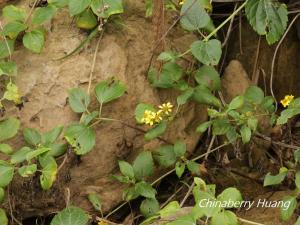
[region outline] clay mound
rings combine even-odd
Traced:
[[[110,175],[118,172],[118,160],[133,160],[138,153],[144,149],[149,149],[159,145],[160,141],[145,142],[142,134],[136,130],[124,126],[118,123],[104,123],[96,127],[97,144],[93,151],[79,159],[69,154],[67,162],[64,166],[53,188],[47,192],[42,191],[38,184],[38,177],[26,180],[16,177],[10,189],[10,195],[13,202],[13,209],[15,216],[22,218],[53,213],[64,207],[67,201],[86,210],[92,210],[92,206],[87,202],[87,193],[94,192],[99,194],[103,201],[104,211],[108,211],[122,201],[122,191],[124,187],[117,182],[109,179]],[[16,82],[21,92],[28,100],[20,111],[15,109],[9,114],[18,116],[22,123],[22,127],[30,127],[45,131],[62,124],[66,125],[79,120],[79,116],[72,112],[67,102],[67,93],[70,88],[78,87],[87,88],[91,66],[97,40],[93,40],[85,49],[78,54],[61,61],[52,60],[60,57],[76,48],[87,35],[86,33],[78,30],[74,25],[66,10],[61,10],[49,26],[45,49],[41,55],[32,54],[22,47],[17,48],[13,57],[17,64],[19,70]],[[147,69],[152,52],[153,43],[152,24],[144,18],[144,5],[139,1],[126,1],[126,14],[121,28],[111,25],[106,30],[98,52],[93,79],[93,85],[102,80],[113,77],[125,82],[128,91],[122,98],[104,107],[103,112],[106,117],[117,118],[135,126],[134,109],[138,103],[143,102],[158,104],[167,101],[175,103],[178,93],[171,91],[165,91],[161,92],[152,88],[146,79]],[[188,145],[189,152],[194,149],[199,137],[194,131],[196,126],[206,119],[206,109],[201,107],[197,108],[191,103],[182,109],[182,113],[170,126],[164,138],[173,141],[179,138],[184,139]],[[165,40],[183,51],[191,44],[195,37],[172,31],[172,40]],[[15,150],[24,144],[20,134],[14,141]]]

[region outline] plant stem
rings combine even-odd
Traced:
[[[264,225],[264,224],[251,221],[238,217],[238,221],[239,220],[242,222],[254,225]]]

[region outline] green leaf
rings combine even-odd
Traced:
[[[32,23],[38,25],[39,25],[47,21],[52,19],[52,18],[55,14],[57,10],[58,9],[54,6],[50,4],[47,5],[49,6],[44,7],[40,7],[36,8],[33,14]]]
[[[37,150],[31,151],[26,154],[26,159],[28,162],[32,159],[37,157],[38,156],[43,154],[44,153],[49,151],[51,149],[49,148],[43,147],[39,147]]]
[[[295,163],[299,162],[300,160],[300,149],[298,149],[294,151],[294,155]]]
[[[251,130],[248,126],[244,125],[243,125],[240,130],[241,135],[243,144],[245,144],[249,142],[251,138]]]
[[[54,217],[51,222],[51,225],[87,225],[89,218],[87,214],[81,209],[73,206],[70,206],[68,207],[57,214]]]
[[[82,124],[73,124],[68,127],[65,132],[65,137],[69,144],[73,147],[76,154],[79,155],[83,155],[89,153],[95,145],[95,141],[96,137],[95,136],[95,132],[92,128]]]
[[[91,7],[94,13],[98,16],[104,18],[109,18],[111,15],[123,13],[123,7],[122,0],[92,0]]]
[[[51,149],[49,151],[45,153],[45,157],[46,156],[58,157],[62,155],[66,152],[68,146],[66,145],[68,144],[54,143],[47,146],[47,147]]]
[[[221,225],[219,224],[226,225],[238,225],[239,223],[237,217],[233,212],[226,210],[222,211],[221,211],[212,216],[211,225]]]
[[[70,0],[47,0],[48,4],[50,4],[56,6],[58,8],[62,8],[68,5],[69,1]]]
[[[157,59],[162,61],[169,62],[167,61],[175,62],[178,56],[176,52],[168,51],[167,51],[160,53],[160,54]]]
[[[287,123],[288,119],[289,119],[299,114],[300,114],[300,108],[289,108],[287,109],[282,111],[280,115],[277,120],[277,125],[281,125]]]
[[[123,199],[126,201],[130,201],[137,198],[138,196],[139,198],[139,194],[136,191],[135,187],[130,187],[126,189],[123,192]]]
[[[110,83],[107,81],[103,81],[99,83],[98,83],[95,88],[95,93],[99,103],[103,104],[114,100],[119,98],[125,93],[126,89],[125,85],[123,84],[119,81],[114,81],[111,83]]]
[[[239,190],[235,188],[231,187],[226,189],[219,195],[218,194],[217,201],[225,202],[234,201],[232,202],[242,201],[243,199],[241,194]]]
[[[9,119],[0,122],[0,142],[1,142],[5,140],[9,139],[15,136],[17,133],[20,126],[20,121],[14,118],[7,118]]]
[[[96,210],[101,212],[102,210],[102,203],[100,198],[97,194],[91,193],[92,194],[88,194],[88,199],[92,204],[93,206]]]
[[[8,225],[8,219],[4,210],[0,208],[0,224],[3,225]]]
[[[10,164],[5,161],[0,160],[0,187],[4,188],[5,187],[12,181],[14,174],[14,167]]]
[[[17,67],[15,62],[10,62],[12,61],[7,62],[3,61],[4,62],[0,62],[0,76],[4,74],[10,76],[16,76],[17,74]]]
[[[185,155],[187,148],[186,143],[180,140],[179,140],[175,142],[174,147],[174,152],[176,156],[177,157],[181,157]]]
[[[94,14],[91,9],[88,8],[76,17],[76,26],[81,29],[88,30],[90,30],[94,28],[98,25],[97,17]]]
[[[216,65],[218,64],[222,54],[221,43],[220,41],[216,39],[211,39],[213,40],[205,41],[196,41],[192,43],[191,47],[191,51],[194,56],[202,63],[206,65]]]
[[[200,217],[201,217],[204,215],[208,217],[212,217],[211,216],[216,214],[217,213],[221,210],[220,204],[215,204],[217,203],[215,197],[209,193],[207,192],[201,191],[198,186],[195,186],[193,190],[193,194],[196,202],[196,204],[193,210],[193,214],[195,214]],[[207,207],[206,204],[207,200],[208,201],[212,202],[216,207]]]
[[[248,118],[247,123],[248,127],[253,131],[256,131],[257,129],[258,122],[257,118],[253,117],[255,118],[250,118],[252,117]]]
[[[57,164],[54,158],[49,157],[44,165],[41,164],[42,168],[43,167],[41,176],[40,177],[40,183],[43,190],[49,190],[52,186],[55,180],[56,180],[57,170]]]
[[[169,203],[164,207],[164,208],[159,211],[159,215],[160,213],[161,218],[166,218],[175,214],[176,214],[177,211],[181,208],[178,202],[177,201],[173,201]]]
[[[178,106],[184,105],[189,99],[193,96],[194,90],[193,88],[188,88],[185,92],[177,97],[177,102]]]
[[[27,29],[27,25],[26,25],[22,23],[18,22],[14,21],[16,22],[10,22],[8,23],[3,27],[2,34],[10,38],[11,39],[15,39],[18,35],[21,32]]]
[[[144,181],[142,181],[136,184],[135,185],[136,193],[137,193],[141,196],[148,198],[156,199],[155,198],[155,196],[157,192],[156,191],[150,184]]]
[[[70,15],[73,16],[77,15],[84,11],[89,5],[90,7],[91,1],[92,0],[69,0],[69,3],[68,3]]]
[[[238,96],[236,97],[232,100],[228,106],[228,111],[231,110],[239,109],[239,108],[243,106],[244,102],[244,96]]]
[[[64,127],[62,126],[58,126],[56,127],[42,135],[41,140],[44,145],[48,145],[54,143],[61,134],[63,130]]]
[[[11,162],[13,164],[17,164],[22,162],[26,160],[26,155],[33,150],[28,147],[22,147],[21,149],[14,153],[11,157],[10,163]]]
[[[156,111],[154,107],[152,105],[143,103],[139,103],[141,104],[138,104],[135,110],[135,118],[137,122],[138,123],[142,123],[142,118],[144,117],[144,113],[146,110],[150,110],[150,111],[154,112]]]
[[[182,216],[178,218],[174,221],[164,224],[166,225],[197,225],[196,221],[192,215],[185,215],[187,216]]]
[[[196,78],[197,83],[203,85],[207,87],[211,90],[216,91],[221,89],[221,81],[219,73],[216,71],[214,67],[205,65],[198,69],[195,75],[195,80]]]
[[[140,206],[140,210],[143,215],[147,218],[156,214],[159,210],[160,209],[158,201],[155,199],[150,198],[152,199],[147,199],[143,200]]]
[[[134,178],[134,171],[132,165],[125,161],[119,161],[118,164],[119,162],[119,166],[121,173],[125,176],[127,176],[132,179]]]
[[[196,128],[196,132],[199,133],[204,133],[209,127],[212,123],[212,121],[209,121],[205,122],[201,124]]]
[[[298,171],[295,176],[295,184],[298,190],[299,189],[300,191],[300,171]]]
[[[14,42],[16,41],[12,40],[3,40],[1,41],[0,42],[0,59],[1,59],[5,58],[9,56],[13,53],[14,47]]]
[[[149,141],[162,135],[166,130],[167,126],[167,122],[164,122],[164,121],[160,123],[156,126],[148,131],[147,132],[144,136],[145,140]]]
[[[176,163],[175,167],[176,175],[179,177],[177,178],[181,178],[185,170],[186,165],[185,163],[177,162]]]
[[[15,84],[10,81],[7,85],[6,88],[6,90],[3,96],[3,99],[10,100],[8,101],[12,101],[16,104],[20,104],[21,102],[18,88]]]
[[[198,85],[194,90],[193,99],[196,101],[201,104],[205,104],[214,106],[219,108],[221,105],[221,104],[220,100],[213,95],[211,91],[206,87],[202,85]]]
[[[37,170],[37,165],[35,164],[30,164],[32,165],[24,166],[23,166],[18,169],[18,174],[19,172],[20,176],[25,177],[25,178],[30,176],[34,174]]]
[[[193,161],[187,161],[186,165],[187,165],[188,170],[193,174],[198,175],[200,175],[200,165],[197,163]]]
[[[23,133],[24,138],[27,143],[31,145],[36,146],[40,143],[41,143],[41,135],[36,129],[30,128],[24,128]]]
[[[85,125],[89,125],[99,114],[99,112],[97,111],[93,111],[92,113],[88,114],[83,114],[82,117],[82,123]]]
[[[154,156],[155,160],[160,164],[158,165],[165,167],[169,167],[175,164],[176,160],[176,156],[174,152],[174,147],[171,145],[166,145],[159,147],[159,149],[155,152]]]
[[[272,44],[279,40],[283,34],[287,26],[288,19],[288,15],[287,8],[285,4],[281,4],[277,1],[271,0],[249,0],[246,5],[245,9],[247,18],[249,22],[253,28],[258,34],[262,35],[266,35],[267,43]]]
[[[4,200],[5,196],[5,190],[2,188],[0,188],[0,202],[1,204]]]
[[[294,212],[297,206],[297,201],[296,197],[291,196],[287,196],[285,197],[284,197],[282,206],[280,210],[281,219],[285,221],[288,221],[290,219]],[[286,206],[288,202],[288,207],[286,207]]]
[[[139,180],[143,179],[144,177],[151,176],[153,173],[154,168],[154,164],[151,152],[147,151],[144,151],[139,154],[133,163],[133,166],[135,177],[138,181]]]
[[[213,130],[213,135],[223,135],[227,133],[231,128],[232,127],[228,119],[224,118],[226,119],[218,119],[213,121],[212,132]]]
[[[164,64],[159,75],[158,75],[157,71],[153,68],[150,69],[148,75],[148,79],[152,85],[153,86],[159,88],[171,88],[176,86],[181,78],[183,74],[183,70],[177,63],[173,62],[168,62]]]
[[[6,20],[7,21],[15,21],[24,22],[26,17],[26,14],[25,9],[17,7],[13,5],[9,5],[3,8],[3,16]]]
[[[44,32],[38,29],[35,29],[31,31],[26,33],[23,38],[23,43],[25,47],[35,53],[40,53],[42,50],[44,46],[45,39]]]
[[[187,30],[190,31],[196,31],[207,26],[210,20],[209,16],[203,7],[201,1],[199,0],[186,0],[183,5],[181,9],[180,15],[181,17],[180,22],[182,27]]]
[[[90,98],[82,89],[78,88],[74,88],[69,91],[69,100],[70,106],[74,112],[79,113],[81,113],[87,111],[87,109],[90,103]]]
[[[282,182],[285,178],[288,172],[288,169],[284,167],[283,167],[281,168],[280,169],[279,174],[275,175],[272,175],[269,173],[265,176],[264,181],[264,186],[268,186],[275,185],[282,183]]]
[[[250,86],[246,91],[244,95],[245,100],[251,102],[249,103],[257,104],[261,104],[263,102],[264,98],[264,94],[263,90],[256,86]]]
[[[13,152],[13,150],[10,145],[6,144],[0,144],[0,152],[1,152],[7,155],[11,155]]]

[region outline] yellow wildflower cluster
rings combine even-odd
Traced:
[[[283,106],[286,107],[287,107],[294,98],[294,96],[292,95],[286,95],[284,99],[280,101]]]
[[[156,112],[149,110],[145,110],[143,117],[141,121],[143,123],[152,126],[155,124],[160,123],[164,118],[169,116],[172,111],[173,105],[169,102],[158,106],[159,110]]]

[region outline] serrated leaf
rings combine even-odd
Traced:
[[[102,211],[101,207],[102,209],[102,203],[100,198],[97,194],[93,193],[89,194],[88,195],[88,199],[92,204],[95,209],[101,212]]]
[[[185,170],[186,165],[185,163],[177,162],[176,163],[175,168],[176,174],[178,178],[181,178]]]
[[[180,22],[182,27],[187,30],[190,31],[194,31],[203,28],[207,26],[210,20],[210,18],[208,14],[205,10],[200,0],[186,0],[183,5],[181,9],[180,15],[181,17]]]
[[[11,146],[7,144],[0,144],[0,152],[1,152],[7,155],[11,155],[13,152],[13,150]]]
[[[26,142],[31,145],[36,146],[40,143],[41,143],[41,135],[36,129],[30,128],[25,128],[23,131],[23,135]]]
[[[42,24],[47,21],[52,19],[52,18],[55,14],[57,10],[57,8],[53,5],[49,4],[45,7],[40,7],[36,8],[32,16],[32,23],[38,25]]]
[[[103,104],[114,100],[119,98],[125,93],[126,89],[125,85],[119,81],[113,81],[113,83],[109,83],[108,81],[103,81],[99,83],[98,83],[95,88],[95,93],[99,103]]]
[[[194,90],[193,88],[188,88],[186,91],[177,97],[177,102],[178,106],[184,105],[189,99],[193,96]]]
[[[6,58],[6,57],[10,56],[11,53],[12,55],[14,48],[14,42],[16,41],[12,40],[4,40],[0,41],[0,59]]]
[[[3,8],[3,16],[6,20],[7,21],[15,21],[24,22],[26,17],[26,14],[25,9],[17,7],[13,5],[8,5]]]
[[[13,21],[15,22],[10,22],[8,23],[3,27],[2,34],[10,38],[11,39],[15,39],[18,35],[21,32],[27,29],[27,25],[24,24],[19,22]]]
[[[237,217],[233,212],[226,210],[225,210],[217,213],[212,216],[211,225],[221,225],[219,224],[226,225],[238,225],[239,223]]]
[[[22,147],[21,149],[14,153],[11,157],[10,163],[14,164],[20,163],[26,160],[26,155],[33,150],[28,147]]]
[[[148,198],[156,199],[155,198],[155,196],[157,192],[156,191],[150,184],[144,181],[142,181],[135,184],[135,186],[136,193],[137,193],[141,196]]]
[[[4,141],[5,140],[9,139],[15,136],[17,133],[20,126],[20,121],[14,118],[9,118],[5,120],[0,122],[0,142]]]
[[[104,18],[109,18],[111,15],[123,13],[123,7],[122,0],[92,0],[91,7],[94,13],[98,16]]]
[[[30,176],[34,174],[37,170],[37,165],[35,164],[30,164],[32,165],[24,166],[20,167],[18,170],[19,175],[25,178]]]
[[[68,3],[70,15],[73,16],[77,15],[84,11],[89,5],[90,7],[91,1],[92,0],[69,0],[69,3]]]
[[[87,109],[90,103],[90,98],[82,89],[78,88],[74,88],[69,91],[69,102],[70,106],[74,112],[79,113],[81,113],[87,111]]]
[[[216,71],[214,67],[205,65],[198,69],[195,75],[195,80],[196,78],[197,83],[203,85],[207,87],[211,90],[216,91],[221,89],[221,81],[219,73]]]
[[[279,40],[283,34],[286,28],[288,19],[288,14],[286,5],[282,4],[277,1],[269,0],[249,0],[246,5],[245,9],[247,18],[249,22],[253,28],[258,34],[262,35],[266,35],[267,43],[272,44]]]
[[[0,224],[3,225],[8,225],[8,220],[7,216],[5,212],[1,207],[0,209]]]
[[[51,222],[51,225],[87,225],[89,218],[87,214],[81,209],[73,206],[70,206],[68,207],[57,214],[54,217]]]
[[[4,188],[5,187],[12,181],[14,174],[14,166],[10,164],[5,161],[0,160],[0,187]]]
[[[147,132],[144,136],[145,140],[149,141],[160,136],[165,132],[167,127],[167,123],[166,122],[162,122],[160,123],[156,126],[148,131]]]
[[[141,152],[134,161],[133,164],[133,166],[135,177],[138,181],[139,180],[143,179],[144,177],[151,176],[153,173],[154,168],[154,164],[151,152],[147,151],[143,152]]]
[[[143,215],[147,218],[154,215],[158,212],[160,208],[159,209],[159,204],[157,200],[155,199],[146,199],[144,200],[143,200],[140,206],[140,210]]]
[[[40,53],[42,50],[44,46],[45,38],[44,32],[38,29],[35,29],[31,31],[26,33],[23,38],[23,43],[25,47],[35,53]]]
[[[271,175],[271,173],[266,174],[265,178],[264,179],[264,186],[268,186],[275,185],[282,183],[282,182],[285,178],[288,172],[288,169],[284,167],[282,167],[277,175]]]
[[[176,160],[176,156],[174,152],[174,147],[171,145],[166,145],[159,147],[157,151],[155,152],[154,156],[155,160],[160,164],[158,165],[165,167],[169,167],[175,164]]]
[[[244,125],[243,125],[240,130],[241,135],[243,144],[245,144],[249,142],[251,138],[251,130],[248,126]]]
[[[297,201],[296,197],[291,196],[287,196],[285,197],[284,197],[282,206],[280,210],[281,219],[285,221],[288,221],[290,219],[294,212],[297,206]],[[286,203],[288,203],[289,201],[288,207],[286,207]]]
[[[125,176],[127,176],[132,179],[134,178],[134,173],[132,165],[125,161],[119,161],[118,164],[119,162],[119,166],[121,173]]]
[[[211,39],[213,40],[205,41],[196,41],[192,43],[191,47],[191,51],[194,56],[202,63],[206,65],[216,65],[218,64],[222,54],[221,43],[220,41],[216,39]]]
[[[95,141],[96,137],[95,136],[95,132],[92,128],[82,124],[73,124],[68,127],[65,132],[65,137],[69,144],[73,147],[76,154],[79,155],[83,155],[89,153],[95,145]]]

